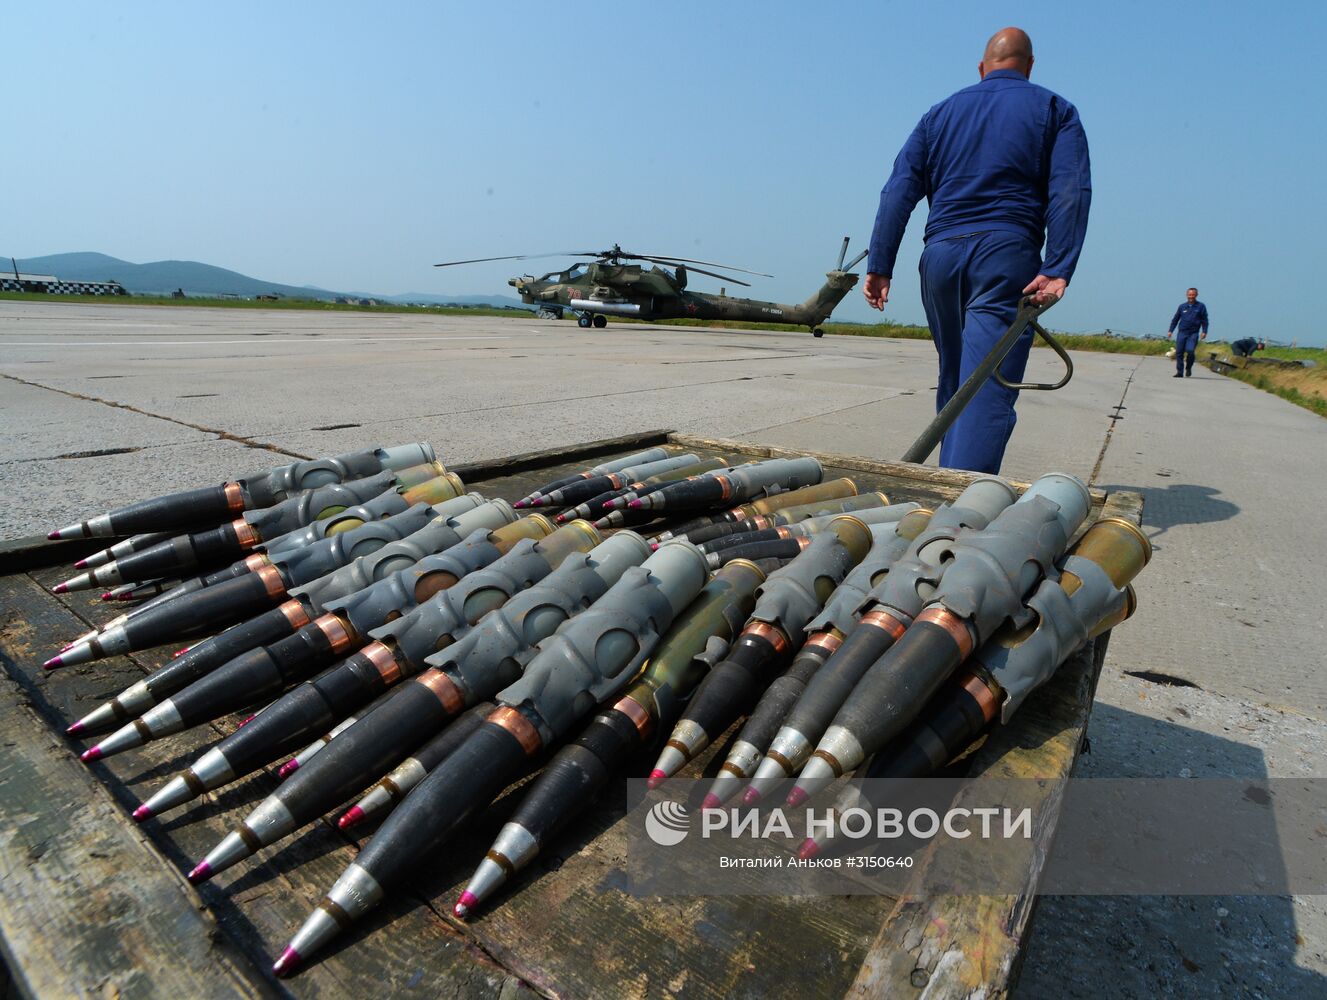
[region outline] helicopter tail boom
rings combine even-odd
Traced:
[[[867,255],[866,251],[861,252],[845,265],[845,261],[850,241],[849,237],[844,236],[834,268],[826,274],[826,282],[809,298],[799,306],[789,312],[797,316],[789,321],[810,327],[817,337],[821,336],[820,325],[828,319],[834,309],[857,283],[859,276],[852,271]]]
[[[795,310],[800,316],[795,322],[813,327],[817,327],[827,319],[842,300],[855,286],[859,279],[859,275],[843,270],[834,270],[827,273],[825,283],[810,297]]]

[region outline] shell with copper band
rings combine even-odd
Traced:
[[[533,756],[542,748],[543,742],[535,726],[517,710],[508,706],[503,706],[494,711],[486,721],[507,730],[518,742],[527,756]]]
[[[999,698],[996,691],[992,689],[989,683],[974,673],[969,673],[962,680],[960,686],[979,705],[984,720],[989,723],[996,717],[999,711]]]
[[[648,740],[654,728],[654,720],[649,712],[630,696],[625,696],[613,705],[613,709],[623,714],[633,723],[641,737],[642,741]]]
[[[834,653],[843,644],[844,636],[836,630],[828,630],[812,635],[803,645],[803,649],[824,650],[826,654],[826,658]]]
[[[301,601],[297,599],[293,599],[283,602],[277,609],[287,620],[293,630],[297,630],[309,624],[311,620],[307,610]]]
[[[231,513],[243,513],[246,509],[246,505],[243,487],[237,482],[228,482],[223,489],[228,509]]]
[[[743,629],[741,637],[754,637],[762,639],[774,647],[775,652],[781,654],[791,645],[787,636],[777,627],[764,622],[752,622]]]
[[[339,654],[352,647],[353,641],[344,623],[336,615],[325,614],[314,620],[313,625],[321,631],[330,643],[332,653]]]
[[[392,685],[398,682],[403,676],[403,671],[388,647],[376,641],[370,643],[360,650],[360,654],[373,666],[385,684]]]
[[[885,631],[896,641],[900,638],[908,626],[894,615],[884,610],[876,609],[864,614],[860,620],[860,626],[871,627]]]
[[[446,711],[452,714],[458,714],[465,708],[465,700],[463,694],[454,682],[443,672],[435,668],[431,668],[415,678],[415,682],[425,687],[435,695]]]
[[[262,541],[261,536],[255,528],[243,519],[238,519],[232,523],[237,543],[242,549],[251,549]]]
[[[961,659],[966,659],[971,653],[975,644],[973,633],[968,623],[957,615],[942,606],[933,606],[922,611],[916,619],[917,624],[923,622],[938,626],[950,634],[958,648]]]
[[[280,571],[276,567],[269,565],[263,565],[254,572],[262,582],[269,597],[275,600],[285,595],[287,591],[286,584]]]

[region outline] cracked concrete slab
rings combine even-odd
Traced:
[[[1139,490],[1145,497],[1144,522],[1157,554],[1137,585],[1141,606],[1134,622],[1118,632],[1112,651],[1117,662],[1187,677],[1209,691],[1280,706],[1327,720],[1327,675],[1319,668],[1327,642],[1327,624],[1322,613],[1324,576],[1319,561],[1327,548],[1327,523],[1315,513],[1327,487],[1327,425],[1315,415],[1247,385],[1198,369],[1192,379],[1173,379],[1170,361],[1144,358],[1100,472],[1099,486]]]
[[[160,484],[160,492],[225,481],[233,476],[252,473],[293,461],[290,457],[270,450],[250,448],[241,443],[200,436],[198,440],[183,444],[145,447],[129,452],[98,457],[48,461],[0,462],[0,495],[6,499],[6,519],[0,534],[7,538],[34,536],[87,517],[89,511],[107,510],[144,498],[146,484]],[[8,435],[0,431],[0,456],[8,445]]]
[[[0,451],[0,463],[6,464],[118,449],[153,447],[208,441],[207,435],[183,426],[88,400],[79,399],[7,378],[0,378],[0,426],[4,441]]]

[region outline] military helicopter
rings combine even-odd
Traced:
[[[850,238],[845,237],[834,269],[827,273],[824,285],[804,302],[797,306],[687,290],[688,274],[694,272],[746,287],[749,283],[733,276],[703,269],[700,265],[764,277],[769,275],[728,265],[671,256],[630,254],[615,243],[610,250],[493,257],[440,263],[437,267],[507,260],[526,260],[553,257],[590,258],[563,269],[536,277],[529,275],[508,279],[525,303],[538,306],[536,315],[542,318],[561,318],[566,310],[577,316],[580,328],[604,328],[611,314],[645,321],[678,318],[769,322],[808,327],[816,338],[823,337],[822,324],[859,279],[852,270],[866,255],[865,250],[844,267]]]

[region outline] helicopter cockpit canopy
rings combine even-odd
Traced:
[[[584,276],[588,271],[588,265],[584,263],[577,263],[567,270],[550,272],[542,276],[539,280],[545,282],[550,282],[562,284],[575,282]]]

